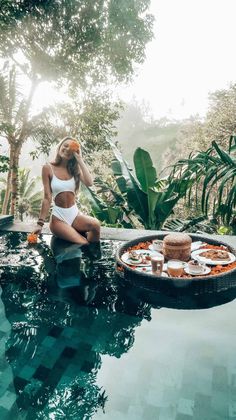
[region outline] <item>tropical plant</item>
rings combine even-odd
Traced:
[[[32,125],[29,116],[29,110],[33,93],[37,85],[33,82],[27,99],[25,98],[18,85],[17,82],[16,70],[14,66],[10,67],[6,62],[0,75],[0,134],[7,140],[10,147],[9,166],[6,183],[6,191],[2,208],[2,213],[6,215],[10,196],[11,194],[11,214],[15,214],[15,209],[18,187],[18,175],[19,159],[23,143],[27,140],[32,129]]]
[[[97,178],[96,178],[94,182],[96,187],[96,191],[92,188],[87,187],[83,186],[82,191],[86,196],[89,202],[91,209],[91,213],[96,217],[104,224],[111,227],[118,227],[133,228],[134,226],[132,219],[130,217],[129,211],[127,208],[126,203],[124,197],[109,184]],[[108,192],[109,198],[107,195]]]
[[[37,217],[39,213],[41,205],[42,199],[42,191],[38,190],[37,186],[39,179],[39,177],[30,178],[30,170],[25,168],[21,169],[21,167],[18,171],[19,187],[19,192],[17,204],[16,214],[22,222],[25,217],[29,216],[33,217]],[[6,180],[1,177],[0,182],[2,184],[0,204],[0,209],[3,202],[6,191]]]
[[[174,231],[181,232],[185,232],[183,231],[194,233],[202,233],[215,234],[220,233],[217,228],[217,225],[216,220],[210,220],[204,216],[199,216],[201,217],[194,217],[191,219],[182,219],[176,218],[168,220],[163,224],[162,230]],[[229,233],[227,230],[227,234]]]
[[[235,217],[236,219],[236,156],[236,136],[231,136],[229,142],[228,150],[226,151],[221,148],[216,141],[212,141],[212,146],[206,151],[201,151],[195,154],[191,154],[188,159],[181,159],[175,164],[169,177],[169,183],[173,180],[178,184],[180,189],[185,190],[185,194],[188,198],[189,204],[193,197],[193,188],[197,189],[196,202],[200,201],[203,214],[207,216],[211,215],[218,220],[219,226],[222,222],[227,226],[236,224]]]
[[[132,214],[136,215],[138,219],[146,229],[160,229],[167,218],[173,213],[173,209],[175,205],[182,196],[182,192],[174,181],[170,184],[167,179],[158,179],[156,171],[154,167],[149,153],[141,148],[137,148],[134,154],[135,177],[124,159],[121,153],[113,143],[111,143],[115,158],[113,160],[111,165],[119,191],[118,199],[115,195],[116,205],[122,205],[125,210],[126,216],[130,218]],[[110,192],[114,194],[114,191],[110,187]],[[107,190],[109,190],[109,185],[107,184]]]

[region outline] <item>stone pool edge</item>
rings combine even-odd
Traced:
[[[168,234],[168,231],[155,230],[135,229],[114,228],[108,227],[101,227],[101,240],[109,240],[128,241],[137,238],[145,236],[163,234]],[[0,232],[17,232],[28,233],[32,231],[35,227],[35,223],[31,223],[19,222],[16,221],[12,223],[4,226],[0,226]],[[204,236],[215,239],[219,241],[225,242],[231,246],[236,249],[236,236],[224,235],[212,235],[204,233]],[[46,223],[42,231],[42,234],[47,234],[51,235],[48,223],[47,225]],[[200,233],[199,236],[203,236]]]

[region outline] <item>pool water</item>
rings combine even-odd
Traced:
[[[102,241],[102,258],[96,261],[73,245],[63,249],[62,243],[51,243],[50,236],[45,236],[39,245],[32,246],[26,245],[26,235],[9,233],[0,236],[0,283],[1,287],[0,316],[0,419],[33,419],[156,420],[211,420],[236,419],[236,329],[235,325],[236,311],[235,288],[216,294],[190,295],[181,290],[176,291],[176,295],[150,292],[130,286],[114,274],[114,254],[121,242]]]

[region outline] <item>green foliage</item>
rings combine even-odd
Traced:
[[[18,178],[19,186],[19,196],[17,206],[17,213],[22,221],[24,216],[38,217],[39,212],[41,207],[41,204],[43,196],[42,190],[38,190],[37,185],[40,177],[35,178],[30,178],[30,170],[24,168],[19,170],[19,180]]]
[[[97,179],[94,181],[97,188],[95,192],[93,188],[83,186],[82,190],[85,194],[89,201],[91,208],[93,216],[97,217],[101,222],[107,226],[114,227],[121,227],[130,228],[134,227],[132,221],[129,217],[128,212],[125,205],[125,201],[121,194],[113,189],[111,186],[101,180]],[[109,196],[105,195],[109,192]]]
[[[174,179],[178,186],[184,190],[186,195],[191,199],[193,187],[197,186],[198,192],[197,201],[201,200],[201,206],[203,214],[207,216],[210,213],[228,226],[234,222],[235,217],[236,195],[236,157],[235,152],[236,136],[231,136],[228,147],[228,151],[223,150],[214,140],[212,146],[206,151],[199,152],[190,156],[189,159],[181,159],[174,165],[169,179],[170,183]]]
[[[78,138],[83,147],[83,153],[88,163],[93,163],[93,153],[100,150],[107,150],[109,147],[107,140],[113,138],[117,133],[114,123],[118,118],[121,105],[119,102],[112,102],[107,91],[102,94],[97,92],[91,91],[85,94],[79,99],[75,99],[69,102],[56,105],[55,107],[45,108],[42,113],[32,118],[31,123],[32,130],[31,137],[40,146],[31,153],[33,158],[37,158],[42,153],[48,155],[50,151],[52,144],[57,144],[59,139],[67,135],[71,135]]]
[[[52,0],[33,2],[25,2],[14,0],[1,3],[0,17],[0,41],[2,57],[11,57],[20,51],[25,60],[25,64],[21,68],[30,75],[31,71],[43,78],[56,80],[65,79],[75,86],[84,86],[90,83],[106,81],[108,76],[121,80],[132,74],[134,62],[139,63],[143,61],[145,45],[152,37],[152,28],[153,18],[147,11],[150,0],[110,0],[106,1],[96,0]]]
[[[23,94],[21,89],[17,81],[17,72],[15,66],[11,66],[6,61],[1,69],[0,78],[0,134],[5,137],[11,139],[14,137],[15,133],[19,133],[23,122],[24,114],[26,106],[26,101]]]
[[[140,148],[135,151],[134,157],[135,177],[123,158],[120,152],[112,142],[111,144],[115,158],[112,162],[112,168],[116,182],[123,200],[123,204],[126,206],[128,216],[135,214],[146,229],[159,229],[172,212],[175,205],[181,196],[180,192],[175,190],[175,184],[168,185],[165,179],[158,180],[155,168],[153,166],[152,161],[148,152]]]
[[[177,154],[186,158],[192,152],[196,152],[199,150],[206,150],[210,147],[213,140],[216,140],[218,145],[226,151],[228,147],[228,140],[230,136],[233,136],[236,131],[236,123],[235,119],[236,111],[236,83],[230,85],[228,89],[217,90],[209,95],[209,106],[207,114],[205,118],[201,118],[198,116],[192,117],[188,120],[182,122],[182,126],[177,136]],[[176,152],[174,156],[171,150],[168,151],[169,159],[168,164],[173,163],[175,160]]]
[[[30,178],[30,170],[28,169],[22,168],[18,170],[19,193],[18,197],[16,213],[20,220],[23,220],[26,216],[37,217],[41,207],[42,198],[43,196],[42,191],[39,191],[37,185],[40,178]],[[0,207],[1,212],[1,207],[3,202],[6,189],[6,180],[1,177],[0,182],[2,186],[1,190]]]
[[[182,232],[197,233],[199,234],[202,233],[214,234],[219,233],[215,221],[207,219],[204,215],[200,217],[195,217],[191,219],[181,219],[177,218],[168,220],[165,222],[163,226],[163,230]]]
[[[8,171],[9,169],[9,158],[7,156],[1,155],[0,156],[0,173],[3,173]]]

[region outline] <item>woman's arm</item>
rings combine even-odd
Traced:
[[[91,174],[82,157],[79,149],[79,152],[74,152],[74,156],[75,156],[80,168],[80,178],[84,185],[88,187],[92,186],[93,184],[93,179]]]
[[[44,190],[44,196],[42,201],[41,208],[39,215],[38,223],[34,231],[34,233],[41,233],[42,228],[45,220],[48,215],[51,204],[52,199],[52,195],[50,183],[50,169],[48,165],[44,165],[42,169],[42,179]]]

